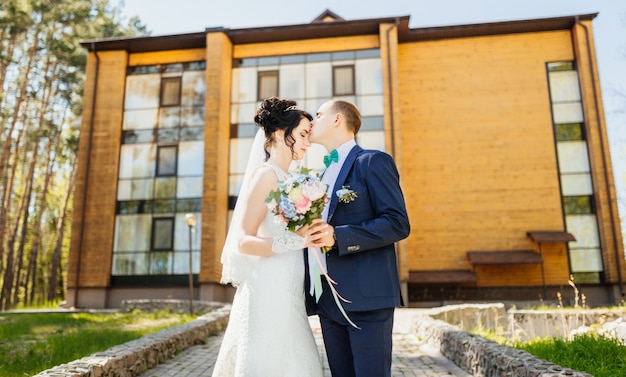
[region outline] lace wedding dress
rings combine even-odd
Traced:
[[[261,258],[255,264],[249,277],[239,285],[234,298],[229,321],[213,373],[213,377],[262,377],[322,377],[322,371],[320,359],[304,306],[304,264],[302,250],[294,250],[269,257]],[[276,223],[273,214],[268,210],[259,231],[260,237],[275,237],[287,232],[282,225]],[[274,169],[280,180],[286,178],[286,173],[273,164],[269,164]]]

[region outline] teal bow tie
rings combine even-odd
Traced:
[[[338,153],[336,149],[333,149],[329,155],[325,155],[324,158],[324,163],[327,168],[332,162],[338,162]]]

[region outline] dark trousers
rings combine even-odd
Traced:
[[[322,329],[323,337],[332,377],[391,377],[392,349],[392,336],[394,308],[389,308],[359,312],[347,312],[349,317],[360,329],[353,328],[342,315],[335,302],[326,281],[322,279],[323,293],[318,304],[318,313]]]

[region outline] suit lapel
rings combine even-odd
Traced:
[[[335,194],[342,186],[344,184],[348,174],[352,168],[357,157],[363,149],[359,145],[355,145],[350,151],[344,162],[335,182],[334,187],[331,193],[330,204],[327,221],[329,224],[331,220],[338,203],[338,198],[336,194]]]

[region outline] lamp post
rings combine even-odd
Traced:
[[[196,216],[192,213],[187,213],[185,216],[185,221],[189,228],[189,311],[190,315],[193,314],[193,281],[192,260],[192,236],[193,230],[196,224]]]

